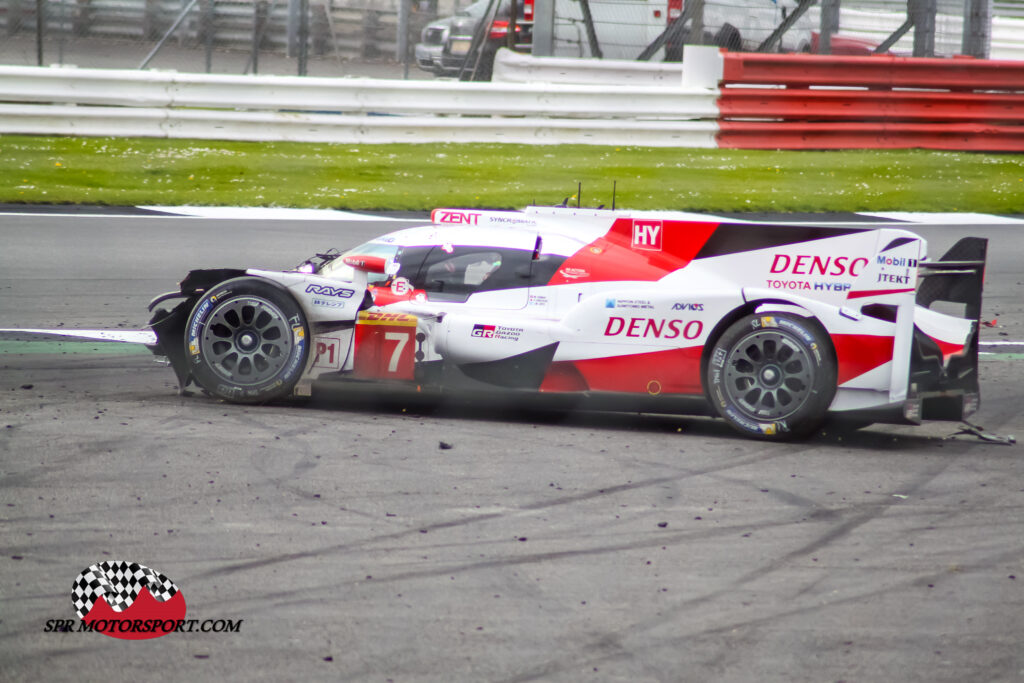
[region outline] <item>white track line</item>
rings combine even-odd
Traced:
[[[1024,225],[1024,219],[994,215],[975,213],[937,213],[903,212],[857,212],[861,215],[906,222],[945,225],[993,225],[997,224],[1014,225]]]
[[[408,220],[421,223],[430,221],[427,219],[397,219],[354,212],[331,210],[270,207],[179,206],[138,206],[137,208],[181,216],[216,219],[316,220],[351,220],[384,221]]]
[[[105,341],[144,344],[150,345],[156,343],[156,336],[151,330],[80,330],[58,329],[34,329],[0,328],[0,333],[40,334],[83,338],[95,341]]]

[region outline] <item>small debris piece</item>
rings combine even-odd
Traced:
[[[445,450],[452,449],[453,445],[449,443],[440,440],[439,445],[439,449]]]
[[[950,440],[960,435],[968,435],[975,436],[985,442],[1003,445],[1012,445],[1016,443],[1016,439],[1013,435],[1001,436],[985,430],[983,427],[970,423],[965,420],[962,424],[960,430],[946,437],[945,440]]]
[[[668,522],[660,522],[656,525],[660,528],[665,528],[668,526]]]

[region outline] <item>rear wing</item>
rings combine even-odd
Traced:
[[[937,261],[925,261],[918,264],[920,284],[916,296],[916,304],[929,309],[935,301],[965,304],[966,309],[963,317],[980,322],[983,283],[987,252],[987,239],[974,237],[965,237],[960,240]]]

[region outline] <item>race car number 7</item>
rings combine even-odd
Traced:
[[[385,340],[397,342],[391,356],[388,366],[388,373],[394,373],[398,372],[400,359],[403,351],[412,336],[410,333],[398,332],[385,332]]]

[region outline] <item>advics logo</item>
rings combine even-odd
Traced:
[[[73,584],[72,599],[78,617],[95,631],[120,639],[148,639],[162,636],[171,631],[185,617],[186,607],[183,595],[168,577],[148,567],[136,563],[108,561],[93,565],[81,572]],[[168,623],[173,624],[169,630],[161,626]]]
[[[634,219],[632,229],[632,247],[636,249],[656,251],[662,251],[662,245],[663,225],[661,220],[643,219]]]

